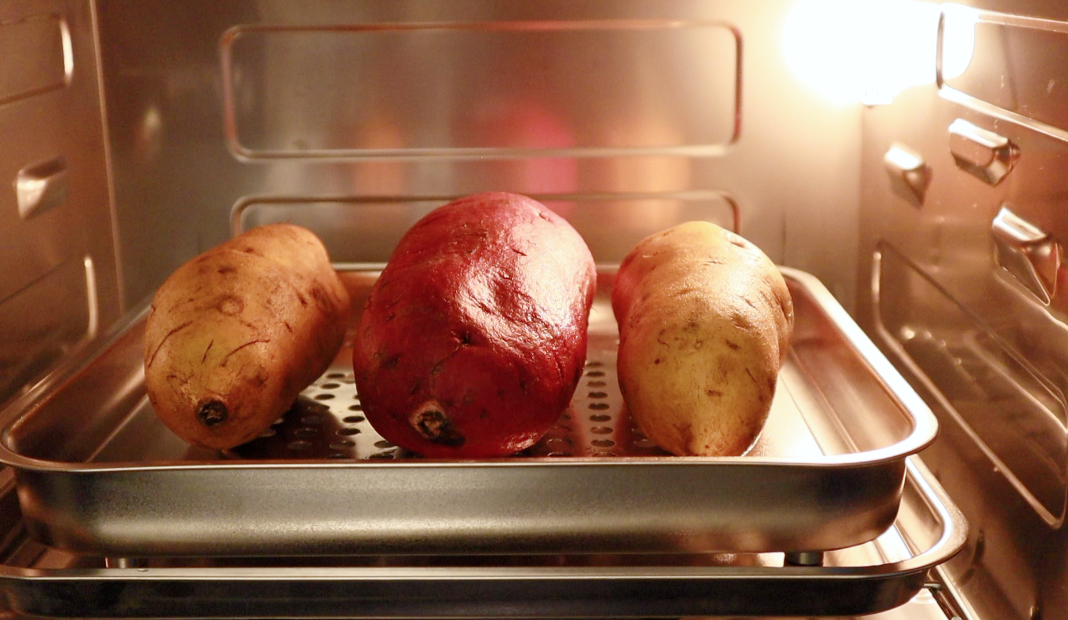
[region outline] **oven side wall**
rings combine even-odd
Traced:
[[[972,2],[981,13],[959,13],[948,20],[944,50],[952,48],[954,19],[974,20],[963,30],[975,38],[969,48],[970,63],[961,75],[944,75],[940,84],[908,90],[891,104],[865,110],[857,317],[859,322],[932,407],[940,422],[940,438],[922,456],[970,520],[968,548],[941,570],[946,581],[961,598],[963,611],[977,618],[1063,618],[1068,607],[1065,584],[1068,537],[1065,533],[1068,394],[1068,318],[1061,258],[1068,236],[1064,205],[1068,145],[1060,78],[1068,67],[1068,11],[1062,3]]]
[[[90,2],[78,0],[16,0],[0,4],[0,180],[0,348],[0,404],[34,383],[63,360],[79,353],[125,311],[105,148],[106,137],[100,91],[94,17]]]

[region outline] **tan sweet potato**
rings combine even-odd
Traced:
[[[163,422],[179,436],[192,444],[215,449],[226,449],[245,443],[266,430],[294,401],[298,394],[328,368],[342,344],[350,309],[349,295],[338,277],[320,240],[309,230],[289,224],[272,224],[252,229],[196,257],[178,268],[155,293],[145,327],[145,385],[153,408]]]
[[[744,238],[707,222],[688,222],[640,241],[622,262],[613,288],[613,310],[619,325],[618,378],[626,406],[643,433],[658,446],[677,455],[720,456],[744,454],[753,445],[767,420],[780,368],[788,352],[794,321],[792,298],[779,270],[761,250]]]

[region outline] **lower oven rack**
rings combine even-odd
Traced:
[[[9,497],[17,495],[26,544],[0,571],[12,608],[25,614],[61,617],[509,617],[737,615],[841,615],[871,613],[902,604],[922,588],[928,570],[950,558],[963,544],[967,524],[914,455],[933,440],[937,426],[931,413],[815,277],[783,268],[795,300],[797,328],[765,431],[750,455],[732,458],[679,458],[662,453],[631,426],[614,380],[616,328],[608,302],[614,271],[602,268],[590,327],[588,363],[572,406],[540,444],[514,458],[472,462],[423,460],[401,453],[365,423],[344,348],[335,364],[265,436],[227,454],[192,449],[161,427],[144,396],[139,350],[142,318],[134,317],[97,353],[26,394],[5,410],[0,456],[13,475]],[[342,269],[357,309],[376,275],[373,269]],[[37,548],[50,559],[26,561]]]

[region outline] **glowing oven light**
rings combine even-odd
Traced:
[[[788,67],[795,77],[832,103],[841,104],[860,102],[870,105],[888,103],[905,88],[935,83],[939,17],[945,12],[943,46],[943,76],[947,79],[961,75],[970,64],[974,46],[974,28],[979,16],[975,10],[965,6],[950,4],[939,5],[913,0],[799,0],[787,18],[783,39],[783,49]]]

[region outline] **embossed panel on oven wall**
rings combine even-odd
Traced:
[[[830,107],[789,72],[780,38],[793,1],[623,0],[514,2],[495,0],[437,2],[350,0],[329,2],[100,0],[98,8],[126,298],[130,304],[147,296],[178,263],[228,237],[231,208],[245,204],[304,204],[332,214],[328,219],[302,218],[327,237],[333,221],[345,229],[363,224],[390,227],[364,243],[358,235],[337,255],[386,258],[385,239],[394,239],[405,224],[387,216],[385,205],[407,200],[413,204],[486,190],[507,190],[535,194],[567,210],[596,234],[598,259],[615,260],[642,233],[665,227],[710,195],[710,213],[721,214],[720,195],[736,205],[741,231],[777,260],[817,274],[847,306],[854,297],[860,106]]]
[[[942,75],[939,84],[905,91],[890,106],[867,109],[864,130],[859,320],[922,391],[940,417],[940,440],[923,455],[967,514],[972,527],[968,550],[946,566],[947,578],[967,596],[966,605],[983,618],[1067,618],[1068,535],[1065,531],[1068,454],[1068,282],[1062,261],[1068,238],[1068,136],[1063,104],[1068,70],[1068,24],[1063,7],[1035,4],[1033,16],[992,11],[944,13],[943,54],[960,42],[959,19],[974,20],[963,28],[972,38],[971,62],[960,75]],[[922,174],[926,191],[920,194],[909,190],[909,174]]]

